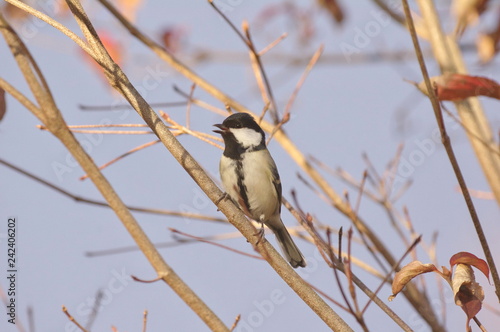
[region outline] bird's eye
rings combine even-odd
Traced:
[[[235,124],[235,128],[242,128],[242,125],[240,124]]]

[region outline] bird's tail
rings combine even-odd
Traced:
[[[289,233],[283,224],[283,227],[275,228],[271,228],[274,233],[281,248],[286,258],[290,264],[293,268],[297,268],[298,266],[302,267],[306,267],[306,262],[304,257],[294,242]]]

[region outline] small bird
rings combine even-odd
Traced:
[[[219,130],[214,130],[214,132],[221,134],[224,140],[225,148],[219,167],[221,179],[226,192],[248,217],[265,225],[273,231],[284,254],[292,267],[297,268],[298,266],[305,267],[306,263],[304,257],[292,239],[280,217],[281,207],[281,197],[282,191],[280,179],[276,165],[265,144],[265,133],[255,121],[252,116],[246,113],[236,113],[226,118],[222,124],[214,124]]]

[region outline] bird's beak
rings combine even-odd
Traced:
[[[215,124],[213,125],[221,130],[213,130],[213,132],[217,133],[222,135],[223,134],[227,132],[228,130],[229,129],[221,124]]]

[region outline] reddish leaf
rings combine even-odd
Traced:
[[[464,264],[473,266],[482,272],[488,279],[489,281],[489,268],[487,262],[468,252],[459,252],[451,257],[450,260],[450,266],[453,268],[454,265],[460,264]]]
[[[484,297],[484,292],[481,286],[476,282],[473,270],[468,264],[458,264],[453,275],[452,286],[455,297],[455,303],[463,309],[467,316],[467,327],[471,319],[481,310]]]
[[[392,285],[392,292],[393,294],[389,297],[389,301],[392,301],[395,297],[405,286],[409,282],[415,277],[421,274],[431,272],[437,271],[437,268],[432,264],[424,264],[419,261],[414,261],[406,265],[401,270],[396,273]]]
[[[500,99],[500,85],[496,82],[487,78],[479,76],[473,76],[458,74],[447,73],[440,76],[431,77],[431,81],[437,89],[437,98],[442,101],[448,100],[457,101],[465,99],[474,96],[488,96],[496,99]],[[420,82],[417,86],[424,94],[427,94],[427,90],[424,82]]]

